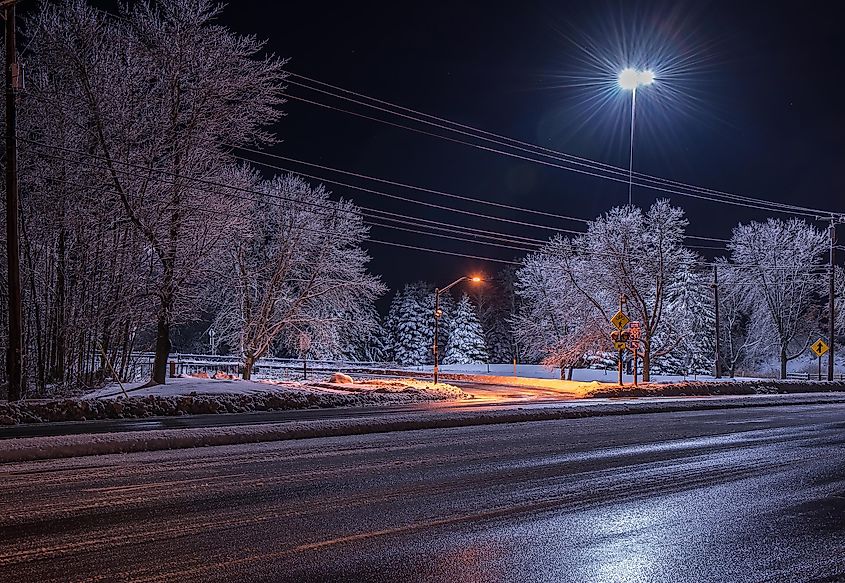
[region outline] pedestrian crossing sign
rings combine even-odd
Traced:
[[[613,325],[619,330],[622,330],[630,321],[628,317],[620,310],[613,315],[610,320]]]

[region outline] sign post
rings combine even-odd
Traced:
[[[626,298],[621,294],[619,310],[610,318],[610,321],[616,329],[611,334],[611,338],[615,349],[618,350],[618,381],[620,387],[624,386],[623,381],[623,352],[626,348],[629,335],[628,331],[622,331],[630,320],[626,314],[622,311]]]
[[[630,346],[633,352],[633,386],[637,387],[638,381],[638,352],[641,335],[641,327],[639,321],[633,321],[628,324],[629,332]]]
[[[828,345],[823,339],[819,338],[811,347],[812,352],[818,357],[818,380],[821,380],[821,364],[822,356],[830,350]]]

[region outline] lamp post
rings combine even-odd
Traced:
[[[629,163],[629,207],[632,203],[632,183],[634,131],[635,123],[636,95],[638,87],[652,85],[655,80],[655,75],[653,71],[649,70],[639,70],[631,68],[625,68],[619,74],[618,79],[618,83],[621,89],[631,91],[632,102],[631,113]]]
[[[438,384],[438,376],[439,370],[438,353],[439,320],[442,315],[442,311],[440,307],[439,300],[440,294],[447,291],[462,281],[467,280],[476,283],[481,282],[482,278],[478,276],[463,276],[442,289],[437,287],[435,290],[434,329],[433,342],[433,356],[434,360],[433,373],[434,384]]]

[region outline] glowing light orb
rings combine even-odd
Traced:
[[[619,74],[618,79],[618,83],[621,88],[625,90],[635,90],[637,87],[642,86],[651,85],[655,80],[655,74],[651,69],[642,71],[631,68],[624,68]]]
[[[619,73],[618,80],[620,87],[626,90],[633,90],[639,85],[639,74],[634,68],[626,68]]]
[[[651,70],[647,70],[639,72],[638,77],[638,81],[640,85],[651,85],[655,80],[655,73]]]

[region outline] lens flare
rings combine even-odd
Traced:
[[[536,124],[538,141],[566,150],[621,166],[628,164],[630,135],[626,130],[630,125],[632,103],[631,92],[636,91],[637,116],[646,121],[637,128],[638,139],[650,156],[671,158],[677,144],[687,132],[699,132],[704,123],[724,125],[719,90],[722,82],[719,66],[725,56],[719,49],[722,39],[703,36],[699,25],[700,13],[686,5],[668,10],[657,10],[636,2],[614,11],[597,2],[596,8],[585,9],[576,21],[569,16],[565,25],[557,28],[563,42],[555,57],[555,69],[546,73],[542,89],[549,97],[550,104]]]

